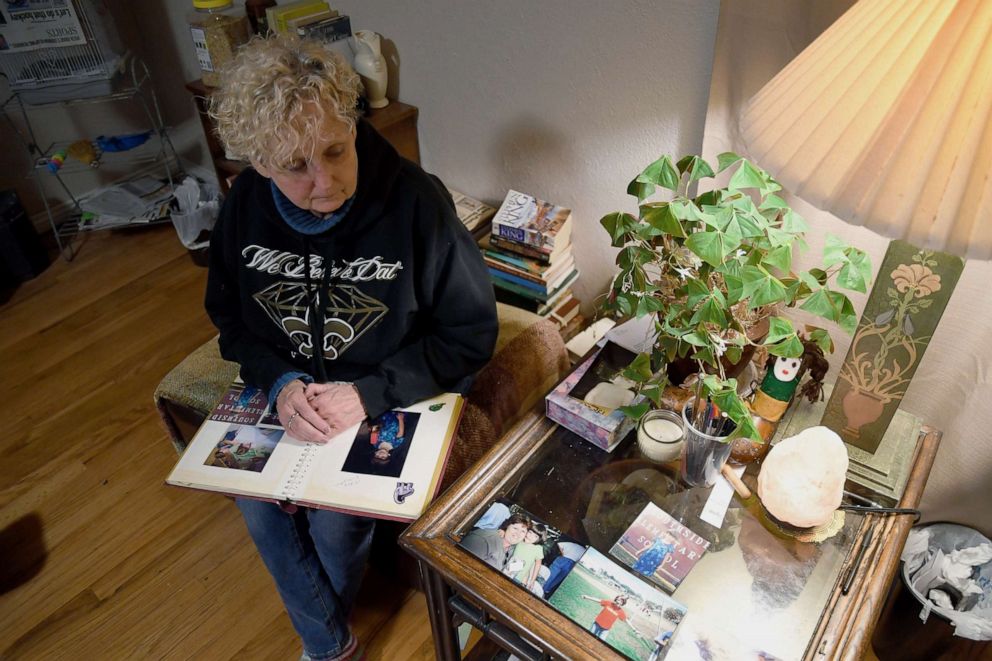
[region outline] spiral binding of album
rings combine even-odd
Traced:
[[[307,444],[304,448],[296,464],[292,469],[286,481],[281,490],[282,497],[287,500],[291,500],[297,497],[298,490],[303,486],[304,478],[309,474],[311,465],[318,448],[316,444]]]

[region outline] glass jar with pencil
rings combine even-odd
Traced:
[[[684,434],[680,474],[683,482],[692,487],[700,486],[707,487],[714,485],[731,452],[732,444],[728,438],[736,428],[736,424],[713,403],[707,402],[704,409],[696,415],[693,408],[694,399],[690,399],[685,405],[682,411]]]

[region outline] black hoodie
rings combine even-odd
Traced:
[[[370,417],[448,391],[465,391],[473,374],[489,360],[496,340],[497,322],[493,292],[479,250],[456,216],[447,193],[436,179],[400,156],[369,124],[360,120],[357,131],[358,185],[351,208],[340,222],[322,235],[306,236],[289,227],[277,211],[268,180],[249,168],[239,176],[222,208],[211,239],[206,310],[219,331],[222,357],[240,364],[242,380],[267,391],[286,372],[302,371],[317,379],[355,383]],[[312,339],[323,322],[323,342],[315,349]],[[309,254],[309,284],[302,264]],[[317,305],[311,306],[312,290],[318,289]]]

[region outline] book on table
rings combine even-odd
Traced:
[[[169,477],[167,484],[237,496],[335,510],[378,518],[409,521],[419,517],[438,490],[463,406],[463,397],[449,392],[354,425],[323,444],[307,443],[294,438],[282,427],[261,390],[237,383],[232,386],[195,435]]]
[[[571,231],[571,210],[514,190],[510,190],[492,220],[492,235],[501,240],[550,256],[569,243]]]
[[[562,259],[570,252],[571,246],[570,241],[556,246],[550,253],[542,251],[532,246],[499,237],[495,233],[491,233],[489,239],[492,247],[500,251],[514,253],[524,256],[533,258],[544,264],[553,264]]]

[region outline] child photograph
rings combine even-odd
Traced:
[[[257,472],[261,472],[284,433],[282,429],[268,429],[232,424],[226,431],[213,452],[204,463],[209,466]]]
[[[490,505],[460,542],[460,546],[485,562],[537,596],[546,599],[554,590],[584,551],[584,547],[557,529],[541,521],[516,504],[504,499],[499,499]]]
[[[593,548],[589,548],[575,567],[566,577],[549,601],[551,605],[602,641],[629,659],[648,661],[657,661],[665,656],[678,626],[685,616],[687,608],[633,575]]]
[[[639,575],[655,583],[671,593],[675,590],[698,560],[702,557],[709,545],[708,541],[697,535],[652,503],[648,504],[610,550],[610,555],[631,568]]]
[[[416,429],[421,414],[395,410],[386,412],[374,419],[362,422],[342,468],[346,472],[400,478]]]

